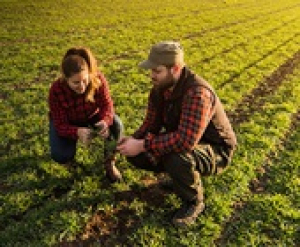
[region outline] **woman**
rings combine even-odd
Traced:
[[[120,180],[122,177],[115,165],[115,152],[111,156],[108,147],[108,141],[114,138],[117,142],[123,129],[122,123],[118,116],[114,114],[113,103],[110,94],[108,84],[103,74],[97,70],[97,62],[90,50],[84,47],[75,47],[68,50],[64,56],[61,65],[62,76],[51,85],[49,96],[50,120],[50,141],[51,155],[52,159],[59,163],[68,165],[72,164],[76,153],[76,145],[78,140],[85,144],[88,144],[93,135],[93,129],[98,129],[98,133],[100,137],[105,139],[104,152],[104,165],[107,177],[113,182]]]

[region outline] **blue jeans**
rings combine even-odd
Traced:
[[[77,140],[75,140],[64,137],[59,136],[55,128],[52,120],[50,120],[50,125],[49,136],[50,146],[51,158],[58,163],[63,164],[74,159],[76,152]],[[122,134],[124,129],[123,126],[121,119],[116,115],[114,115],[113,120],[113,124],[109,127],[110,131],[110,135],[106,140],[105,142],[113,138],[117,140]],[[104,154],[108,153],[107,152],[105,144],[104,146]]]

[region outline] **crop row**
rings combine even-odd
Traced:
[[[299,194],[299,161],[300,157],[299,134],[300,127],[299,122],[300,113],[299,110],[292,117],[290,126],[283,139],[277,143],[272,153],[268,157],[262,166],[257,168],[257,178],[253,179],[250,184],[251,193],[246,200],[235,206],[235,210],[232,214],[229,221],[224,225],[221,237],[217,242],[219,246],[231,245],[240,246],[250,242],[253,245],[264,244],[274,246],[295,246],[299,240],[299,210],[295,210],[300,207]]]
[[[282,7],[282,3],[278,6],[275,4],[262,9],[261,5],[251,7],[252,9],[235,8],[220,12],[217,10],[213,11],[207,15],[202,16],[202,13],[195,14],[195,18],[191,18],[187,16],[176,15],[171,21],[163,18],[152,22],[146,22],[144,26],[139,23],[133,22],[128,26],[127,22],[112,29],[102,28],[100,24],[93,22],[94,18],[99,21],[92,15],[86,19],[91,24],[86,24],[81,28],[74,23],[74,18],[66,19],[60,26],[64,23],[76,26],[76,30],[72,29],[66,33],[67,28],[63,26],[61,28],[63,32],[63,40],[61,34],[50,34],[55,24],[50,21],[44,20],[42,30],[47,34],[32,33],[37,30],[34,24],[42,21],[33,21],[28,25],[20,27],[16,25],[7,27],[9,34],[8,38],[12,40],[6,45],[9,49],[4,49],[4,54],[9,59],[11,56],[15,60],[18,56],[23,57],[26,52],[28,61],[37,51],[41,58],[51,51],[51,54],[58,54],[58,47],[62,47],[69,46],[70,42],[86,44],[97,50],[97,54],[101,54],[101,60],[106,60],[106,56],[116,56],[125,51],[140,50],[145,50],[146,46],[153,42],[153,38],[152,33],[155,33],[155,39],[162,39],[171,38],[182,39],[191,35],[192,30],[199,30],[199,32],[207,32],[206,30],[216,31],[216,28],[220,30],[229,25],[236,25],[240,22],[245,23],[245,20],[252,21],[264,17],[268,17],[276,15],[280,13],[286,13],[300,7],[291,1],[286,3],[291,9]],[[26,41],[18,45],[18,47],[9,45],[17,39],[17,34],[11,34],[11,28],[17,28],[23,38],[26,37],[26,29],[28,29],[28,33],[38,40]],[[171,37],[169,33],[165,33],[165,30],[172,30]],[[45,46],[40,48],[41,41]],[[133,8],[132,12],[138,15]],[[11,60],[12,64],[18,61]],[[117,16],[120,20],[123,16]],[[43,64],[42,60],[37,63]],[[46,24],[52,25],[49,28]],[[41,13],[40,17],[45,16]],[[41,36],[45,39],[40,40]],[[89,26],[86,31],[86,26]]]
[[[227,10],[234,14],[237,10],[244,9],[249,11],[249,13],[253,12],[257,9],[269,6],[267,2],[258,5],[253,1],[242,5],[234,6],[214,7],[211,1],[198,2],[192,1],[164,1],[164,8],[156,8],[157,1],[133,1],[125,5],[117,2],[113,4],[102,2],[97,2],[88,5],[84,3],[78,3],[70,8],[68,17],[73,21],[67,21],[65,16],[57,14],[57,9],[62,9],[69,4],[68,1],[64,2],[58,2],[54,4],[50,1],[43,1],[43,3],[24,2],[16,4],[8,4],[4,5],[1,14],[3,21],[1,24],[3,28],[3,33],[2,40],[6,38],[11,39],[9,33],[12,32],[14,38],[21,37],[25,42],[28,38],[47,34],[49,28],[54,31],[67,32],[76,31],[74,27],[82,28],[89,31],[92,26],[108,28],[110,27],[125,28],[130,23],[136,26],[142,24],[149,23],[159,20],[190,17],[191,15],[206,20],[204,16],[214,15],[221,10],[225,15]],[[16,11],[20,13],[18,16],[14,15]],[[12,20],[14,23],[13,27],[11,24]],[[41,27],[39,23],[45,24]],[[276,7],[277,2],[272,6]],[[26,16],[26,20],[22,17]],[[22,22],[19,21],[22,18]]]

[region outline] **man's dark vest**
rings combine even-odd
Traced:
[[[188,68],[185,67],[182,72],[181,76],[175,87],[169,100],[164,100],[163,94],[164,93],[158,90],[151,92],[150,99],[156,107],[158,107],[160,115],[156,118],[156,126],[163,126],[167,132],[171,132],[176,131],[179,125],[182,107],[183,99],[188,89],[195,87],[204,87],[210,91],[213,95],[214,99],[212,113],[213,111],[212,117],[203,135],[200,140],[200,142],[209,143],[213,145],[220,145],[232,149],[237,145],[236,137],[228,118],[224,110],[223,106],[218,97],[209,84],[205,80],[191,72]],[[162,115],[166,112],[166,116]]]

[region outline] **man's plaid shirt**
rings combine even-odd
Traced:
[[[49,105],[50,111],[49,115],[54,124],[56,130],[59,136],[65,137],[73,139],[78,139],[77,133],[78,127],[82,127],[91,125],[103,119],[108,125],[111,125],[113,120],[113,111],[114,113],[113,104],[109,90],[108,83],[103,74],[99,73],[99,78],[101,82],[101,86],[96,91],[94,98],[96,102],[86,102],[85,98],[85,94],[79,95],[74,92],[66,83],[59,79],[52,84],[49,93]]]
[[[164,121],[166,114],[166,109],[157,109],[149,98],[146,116],[143,123],[139,129],[132,135],[137,138],[145,138],[145,148],[151,158],[152,155],[152,161],[159,159],[159,157],[172,152],[180,153],[192,150],[195,145],[197,145],[211,119],[214,99],[214,96],[211,91],[204,87],[191,87],[186,93],[183,99],[179,125],[176,131],[168,133],[162,133],[155,135],[148,132],[152,128],[155,122],[156,117],[159,115],[159,111],[163,111]],[[164,91],[164,100],[168,100],[173,93],[169,90]]]

